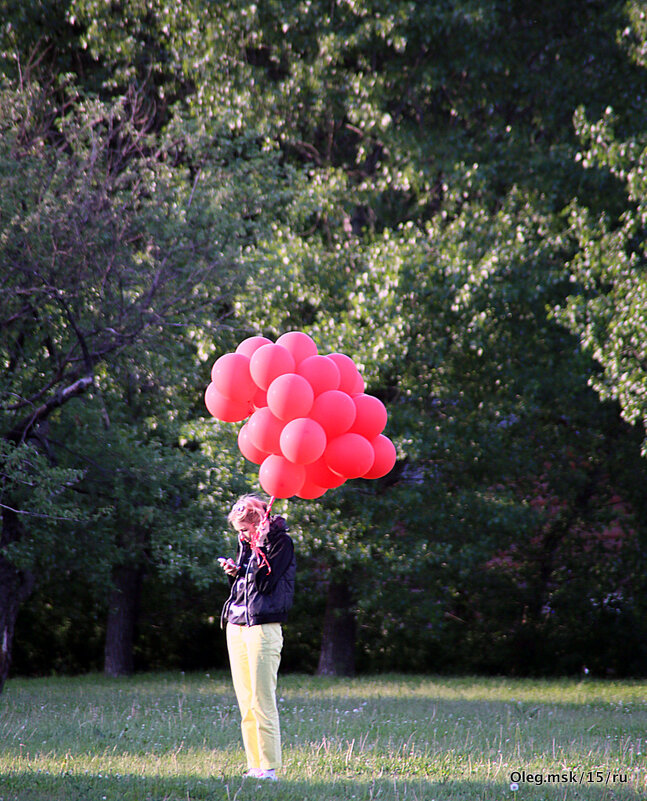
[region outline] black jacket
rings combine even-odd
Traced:
[[[238,569],[237,576],[230,578],[231,586],[230,593],[221,613],[221,625],[227,622],[239,625],[253,626],[265,623],[284,622],[293,603],[296,562],[293,543],[288,534],[285,520],[279,516],[273,516],[270,520],[270,527],[266,545],[261,548],[269,563],[271,571],[259,561],[248,543],[239,539],[239,547],[236,562]]]

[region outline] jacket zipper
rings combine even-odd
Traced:
[[[245,618],[247,626],[250,627],[251,625],[249,614],[248,595],[248,580],[251,563],[254,554],[250,554],[250,557],[247,564],[245,575],[245,589],[244,593],[245,603]]]

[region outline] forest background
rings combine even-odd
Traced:
[[[310,333],[322,352],[341,351],[356,359],[370,392],[385,402],[399,461],[384,480],[351,482],[315,501],[281,501],[299,556],[297,601],[286,630],[283,669],[345,674],[367,670],[644,676],[647,672],[647,284],[645,232],[647,221],[647,15],[642,2],[521,0],[266,0],[1,0],[0,199],[0,428],[2,533],[0,541],[0,677],[103,669],[112,676],[147,668],[204,669],[227,664],[218,613],[228,590],[216,560],[235,546],[224,515],[237,494],[258,488],[257,469],[237,451],[237,426],[210,419],[202,401],[212,362],[250,334]]]

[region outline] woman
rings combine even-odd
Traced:
[[[283,641],[281,623],[285,621],[293,601],[296,566],[293,542],[287,534],[286,521],[280,516],[268,517],[266,504],[257,495],[244,495],[234,505],[227,519],[238,533],[239,546],[236,560],[220,560],[223,568],[230,578],[231,590],[222,612],[221,623],[226,622],[227,645],[234,687],[241,714],[241,730],[248,763],[248,777],[276,780],[276,771],[281,765],[281,741],[276,695],[277,676]]]

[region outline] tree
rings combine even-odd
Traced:
[[[0,623],[3,644],[0,681],[8,674],[15,619],[20,603],[33,588],[36,570],[62,551],[76,559],[106,556],[90,530],[84,532],[84,548],[70,548],[69,533],[82,519],[87,527],[115,500],[109,497],[89,506],[80,499],[82,474],[88,475],[87,461],[77,460],[73,469],[59,467],[61,443],[56,446],[50,432],[64,421],[74,439],[74,426],[67,423],[82,394],[101,410],[106,426],[119,398],[113,391],[119,382],[115,374],[129,353],[140,363],[148,349],[170,361],[176,388],[186,367],[179,358],[188,356],[181,337],[218,331],[229,312],[228,297],[240,278],[239,257],[255,226],[244,215],[251,204],[255,215],[264,202],[259,173],[272,174],[274,158],[244,136],[215,146],[174,118],[163,133],[151,131],[151,116],[142,96],[134,88],[110,103],[85,98],[68,82],[38,83],[25,75],[19,86],[3,85],[0,165],[4,189],[0,203],[2,235],[2,402],[3,478],[2,495],[3,523],[1,564],[4,578]],[[67,444],[81,453],[88,445],[78,438]],[[50,521],[61,518],[68,523],[54,530]],[[169,383],[156,386],[163,393],[173,392]],[[131,371],[127,380],[134,381],[143,377]]]
[[[242,314],[270,334],[304,326],[324,348],[352,353],[366,370],[369,389],[388,401],[405,471],[424,484],[416,495],[427,511],[422,520],[412,509],[416,489],[394,486],[385,490],[396,508],[401,493],[411,506],[402,514],[405,531],[435,532],[427,576],[434,575],[444,545],[452,550],[453,588],[447,598],[511,537],[529,540],[542,527],[518,493],[518,475],[542,476],[549,453],[568,452],[567,442],[584,423],[593,431],[602,423],[586,384],[587,361],[578,355],[576,345],[546,314],[570,289],[561,265],[570,253],[559,215],[563,204],[584,184],[595,199],[616,195],[605,177],[587,176],[575,159],[577,143],[569,121],[578,102],[598,108],[602,98],[614,96],[619,73],[633,86],[641,79],[616,46],[615,29],[622,24],[622,4],[613,4],[600,13],[589,6],[490,4],[476,17],[466,5],[376,9],[366,2],[302,16],[296,8],[281,9],[282,19],[262,24],[262,40],[253,27],[259,99],[283,110],[280,140],[285,153],[308,164],[307,181],[292,203],[293,217],[256,250],[250,296],[240,298]],[[319,504],[325,511],[304,511],[304,524],[323,532],[312,551],[316,569],[326,565],[335,606],[340,602],[335,587],[351,578],[357,591],[344,605],[360,606],[360,577],[384,543],[385,523],[376,526],[368,510],[374,494],[343,495],[341,520],[326,496]],[[561,489],[578,515],[596,515],[574,478]],[[408,554],[420,554],[413,534],[407,535]],[[435,508],[423,494],[438,485]],[[564,474],[554,467],[550,481],[558,486]],[[631,108],[631,88],[617,99]],[[414,562],[403,552],[400,557],[411,570]],[[528,436],[539,446],[528,451]]]
[[[600,365],[601,371],[592,375],[591,383],[602,399],[616,399],[620,404],[623,416],[629,423],[642,425],[643,431],[647,430],[647,263],[646,233],[647,187],[647,149],[644,133],[619,142],[613,129],[614,115],[610,106],[598,123],[589,123],[581,109],[577,116],[576,124],[585,148],[582,158],[585,167],[606,169],[627,187],[627,205],[616,219],[613,210],[597,215],[580,204],[573,204],[570,215],[571,231],[577,243],[577,252],[568,266],[577,289],[556,312],[558,319],[579,336],[583,347]],[[647,457],[647,438],[642,447],[642,454]]]

